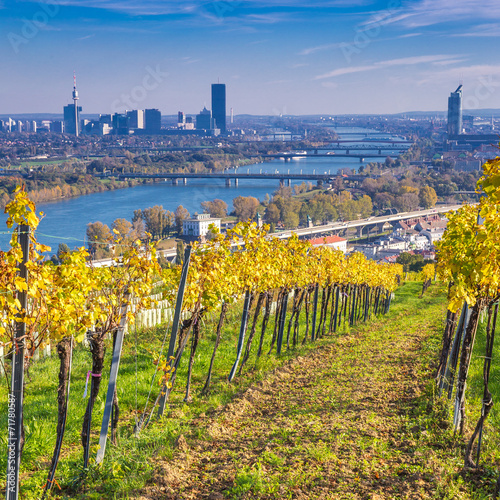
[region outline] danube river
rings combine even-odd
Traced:
[[[38,240],[56,250],[59,243],[67,243],[70,248],[84,245],[87,224],[98,221],[110,226],[116,218],[132,219],[134,210],[161,204],[165,210],[174,211],[180,205],[186,208],[192,216],[195,212],[202,212],[201,202],[218,198],[224,200],[232,211],[232,200],[239,196],[253,196],[262,201],[267,194],[271,195],[280,186],[277,179],[239,180],[239,186],[226,187],[224,179],[213,179],[209,181],[205,179],[189,179],[187,185],[173,186],[169,181],[92,194],[38,205],[36,210],[44,212],[44,217],[39,226],[37,233]],[[275,160],[240,168],[238,172],[267,173],[335,173],[345,168],[356,169],[361,165],[358,158],[339,158],[340,153],[334,158],[299,158],[285,163],[283,160]],[[0,249],[7,250],[9,237],[5,223],[6,216],[2,214],[0,218]],[[380,160],[370,157],[367,150],[365,162]],[[345,130],[342,134],[343,140],[353,136],[347,135],[349,131]]]

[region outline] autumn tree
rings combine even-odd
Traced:
[[[437,201],[437,196],[436,192],[432,187],[428,186],[423,186],[418,193],[420,205],[426,209],[434,207]]]
[[[254,197],[250,196],[246,197],[239,196],[233,200],[234,211],[234,215],[238,218],[239,221],[245,221],[249,219],[253,219],[256,215],[258,206],[260,204],[258,199]]]
[[[152,235],[153,240],[161,238],[163,235],[166,223],[167,214],[162,205],[157,205],[147,208],[142,211],[142,217],[144,221],[145,226],[145,230]]]
[[[178,234],[182,234],[183,228],[183,221],[189,218],[189,212],[181,205],[179,205],[175,211],[174,213],[175,223],[175,227]]]
[[[112,224],[112,230],[117,231],[121,234],[124,238],[128,236],[132,228],[132,223],[127,220],[123,218],[117,218]]]
[[[107,248],[112,239],[112,234],[108,226],[99,221],[93,223],[89,223],[87,226],[86,234],[88,242],[88,247],[93,258],[96,259],[103,258],[108,252]]]
[[[418,206],[419,200],[418,195],[412,192],[407,192],[396,198],[395,203],[399,210],[403,212],[407,212],[415,210]]]
[[[228,207],[227,203],[222,200],[218,199],[214,199],[213,201],[205,201],[201,203],[201,207],[202,207],[205,213],[209,213],[212,217],[223,218],[227,217],[227,211]]]
[[[274,203],[270,203],[267,208],[265,214],[265,219],[267,223],[272,224],[276,224],[279,222],[280,218],[280,211],[276,204]]]

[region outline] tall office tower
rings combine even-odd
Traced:
[[[112,115],[112,119],[113,133],[116,135],[128,135],[130,132],[129,117],[125,114],[116,113]]]
[[[33,120],[31,123],[31,131],[33,132],[37,132],[37,122]]]
[[[156,135],[160,133],[161,127],[161,112],[157,109],[145,109],[145,125],[146,133],[150,135]]]
[[[144,110],[131,110],[133,111],[128,111],[126,112],[127,116],[129,119],[129,127],[132,129],[144,129]]]
[[[448,102],[448,118],[447,127],[448,137],[456,136],[462,133],[462,85],[460,84],[456,91],[451,93]]]
[[[213,130],[215,126],[215,121],[212,115],[212,112],[205,107],[196,117],[196,130]]]
[[[215,127],[219,129],[222,134],[226,134],[226,85],[218,83],[219,84],[212,84],[212,115],[214,119],[215,123]]]
[[[178,122],[177,120],[178,125],[183,125],[185,122],[185,116],[183,112],[181,111],[179,111],[178,114]]]

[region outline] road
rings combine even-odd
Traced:
[[[353,228],[365,227],[371,225],[376,225],[389,222],[394,222],[436,214],[442,214],[456,210],[463,205],[458,204],[453,205],[440,205],[431,209],[416,211],[399,213],[394,215],[373,217],[345,222],[336,222],[324,225],[314,226],[310,228],[305,228],[290,230],[280,231],[271,235],[275,237],[285,239],[291,237],[292,234],[296,234],[300,237],[348,229]],[[106,260],[95,261],[91,264],[96,267],[105,267],[117,264],[113,259],[104,259]],[[169,260],[173,260],[176,254],[176,248],[168,250],[157,252]],[[477,203],[472,204],[477,205]]]

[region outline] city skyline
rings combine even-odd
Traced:
[[[77,73],[81,105],[85,113],[113,113],[133,109],[157,108],[165,115],[174,115],[181,109],[192,116],[205,106],[211,108],[210,81],[227,83],[227,109],[233,108],[235,114],[290,115],[321,114],[384,114],[417,111],[445,110],[450,90],[463,83],[463,108],[468,109],[500,108],[500,56],[491,49],[500,34],[500,6],[493,0],[485,0],[479,5],[473,0],[394,0],[314,1],[305,8],[296,0],[264,2],[259,1],[221,0],[210,2],[193,1],[181,4],[151,0],[141,4],[132,0],[120,2],[85,0],[63,0],[47,2],[4,2],[0,8],[0,25],[4,34],[0,55],[9,72],[0,89],[0,114],[56,113],[71,101],[70,87],[73,70]]]

